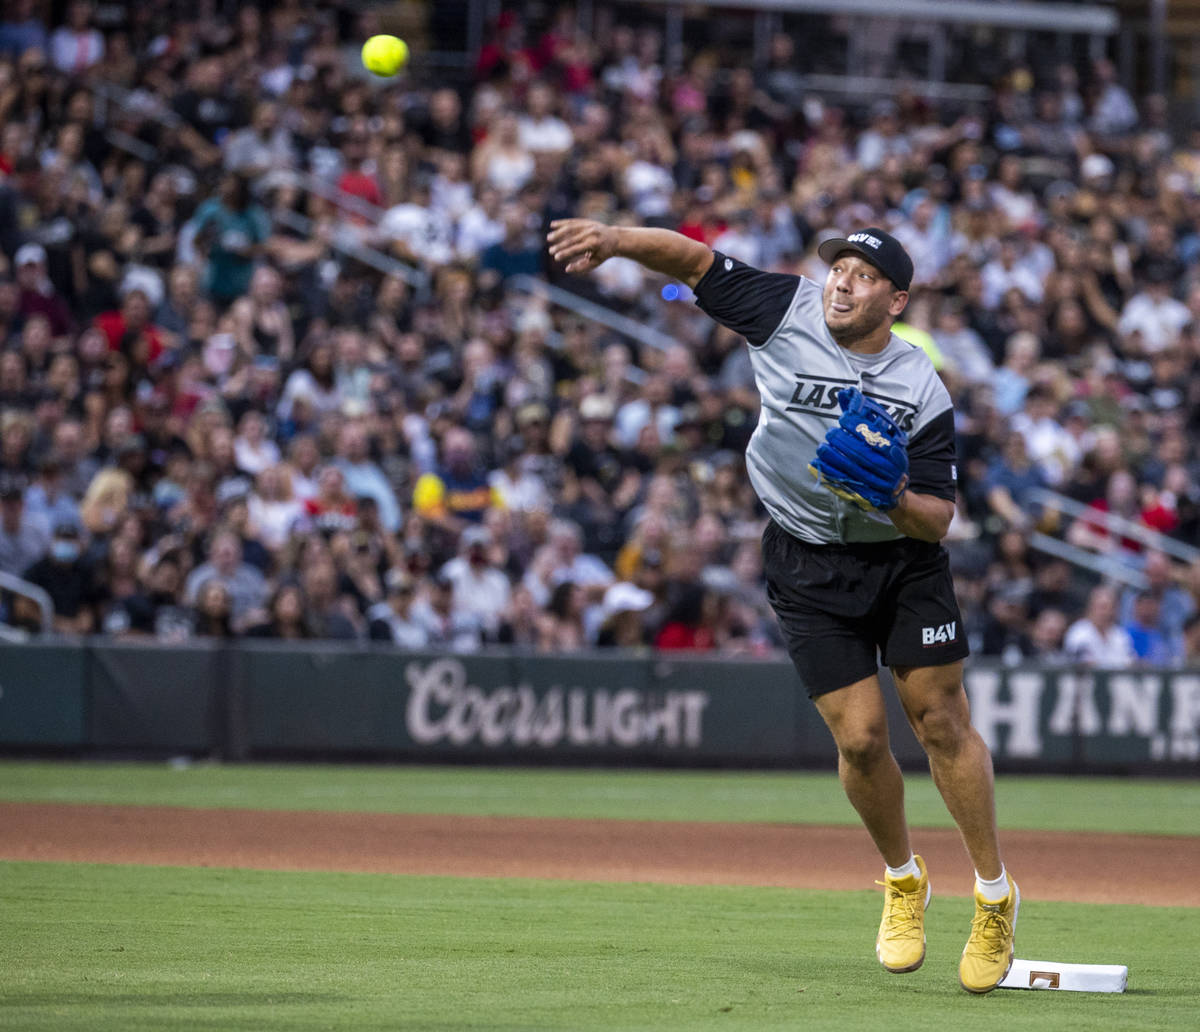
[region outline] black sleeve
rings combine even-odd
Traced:
[[[920,494],[926,494],[953,501],[956,496],[956,463],[954,418],[952,407],[934,418],[911,439],[908,447],[909,465],[909,489]]]
[[[724,326],[744,336],[752,346],[760,346],[768,340],[785,317],[800,281],[797,275],[764,272],[714,251],[714,261],[695,287],[696,304],[707,314]]]

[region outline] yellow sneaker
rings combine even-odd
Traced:
[[[962,987],[972,993],[982,994],[993,990],[1006,975],[1013,961],[1015,929],[1020,903],[1019,889],[1015,881],[1008,875],[1010,890],[1006,900],[990,904],[975,891],[975,913],[969,937],[960,961],[959,975]]]
[[[885,880],[877,883],[885,887],[885,903],[876,945],[877,956],[884,969],[894,973],[903,973],[917,970],[922,965],[925,955],[924,912],[931,898],[931,889],[925,864],[921,856],[914,856],[915,861],[920,870],[920,875],[893,880],[885,874]]]

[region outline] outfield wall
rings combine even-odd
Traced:
[[[0,750],[52,750],[88,754],[185,754],[247,761],[291,756],[440,761],[833,767],[833,744],[788,662],[602,653],[542,657],[504,650],[470,655],[406,652],[384,647],[236,642],[163,646],[95,641],[0,646]],[[1200,772],[1200,671],[1096,672],[1072,669],[1003,668],[972,661],[966,673],[974,720],[1002,770]],[[906,766],[922,766],[923,756],[889,691],[893,749]]]

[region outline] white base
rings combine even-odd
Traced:
[[[1120,993],[1126,989],[1128,971],[1125,965],[1091,965],[1014,959],[1009,972],[999,984],[998,988],[1025,989],[1048,989],[1070,991]]]

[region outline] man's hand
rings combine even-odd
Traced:
[[[589,219],[573,218],[553,221],[547,238],[552,259],[566,264],[566,273],[584,273],[592,270],[617,253],[617,229]]]

